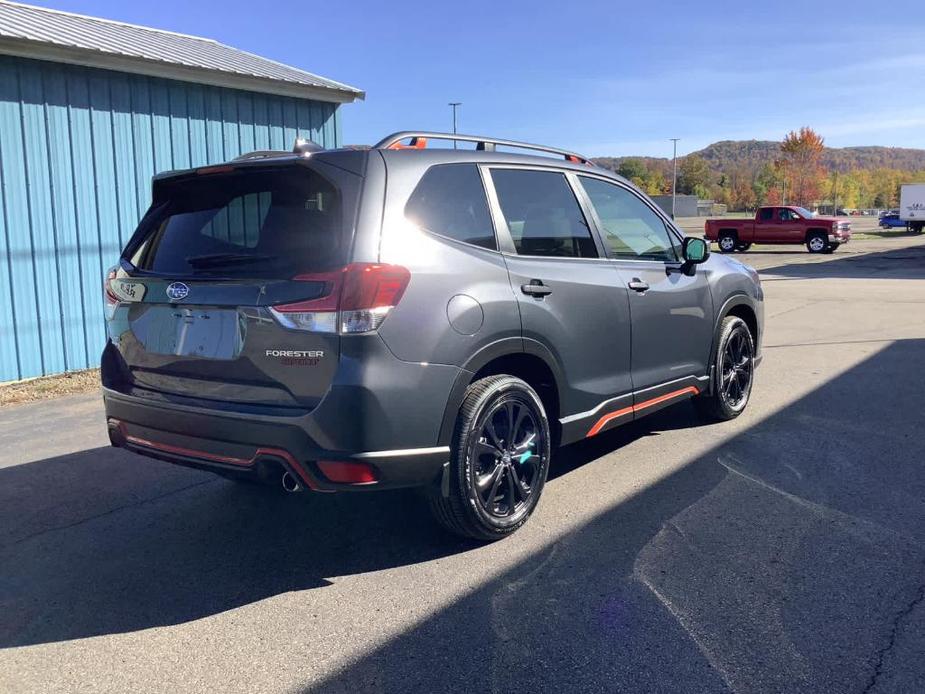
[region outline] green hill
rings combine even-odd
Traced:
[[[842,148],[825,148],[822,158],[822,164],[828,170],[849,171],[855,169],[870,169],[883,168],[907,170],[925,170],[925,150],[876,146],[861,146]],[[755,174],[764,164],[774,161],[780,154],[780,142],[749,140],[745,141],[722,141],[714,143],[701,150],[692,153],[700,156],[706,160],[713,171],[718,174],[733,171],[747,171]],[[598,157],[593,160],[599,165],[615,171],[623,161],[629,159],[641,160],[649,170],[658,170],[670,176],[671,159],[665,158],[624,156],[626,157]]]

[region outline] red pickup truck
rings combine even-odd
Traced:
[[[710,219],[705,222],[705,239],[718,243],[721,252],[746,251],[753,243],[772,244],[805,244],[809,253],[832,253],[839,245],[849,242],[851,235],[849,222],[830,217],[820,217],[801,207],[791,206],[760,207],[756,212],[754,220]]]

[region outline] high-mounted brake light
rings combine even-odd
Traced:
[[[274,306],[269,309],[279,323],[288,328],[304,331],[349,334],[371,332],[377,330],[389,313],[399,302],[410,280],[410,273],[406,268],[396,265],[369,263],[354,263],[332,272],[299,275],[295,279],[299,281],[324,283],[320,296],[312,300]]]
[[[215,166],[201,167],[196,169],[195,172],[198,175],[204,175],[224,173],[229,173],[235,171],[235,167],[230,165],[217,165]]]

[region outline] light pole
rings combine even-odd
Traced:
[[[673,221],[675,218],[676,194],[677,168],[677,162],[676,158],[677,152],[677,143],[680,138],[669,138],[673,143],[673,170],[672,193],[672,209],[671,216]]]
[[[463,102],[449,102],[448,105],[452,107],[453,119],[453,134],[456,135],[457,133],[457,109]],[[456,150],[457,148],[457,143],[454,139],[453,145]]]

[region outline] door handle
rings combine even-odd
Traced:
[[[650,288],[649,284],[643,281],[638,278],[634,278],[628,283],[628,287],[633,290],[641,293],[646,291]]]
[[[552,289],[542,283],[542,280],[534,279],[529,282],[531,283],[521,285],[521,291],[525,294],[532,296],[541,298],[552,293]]]

